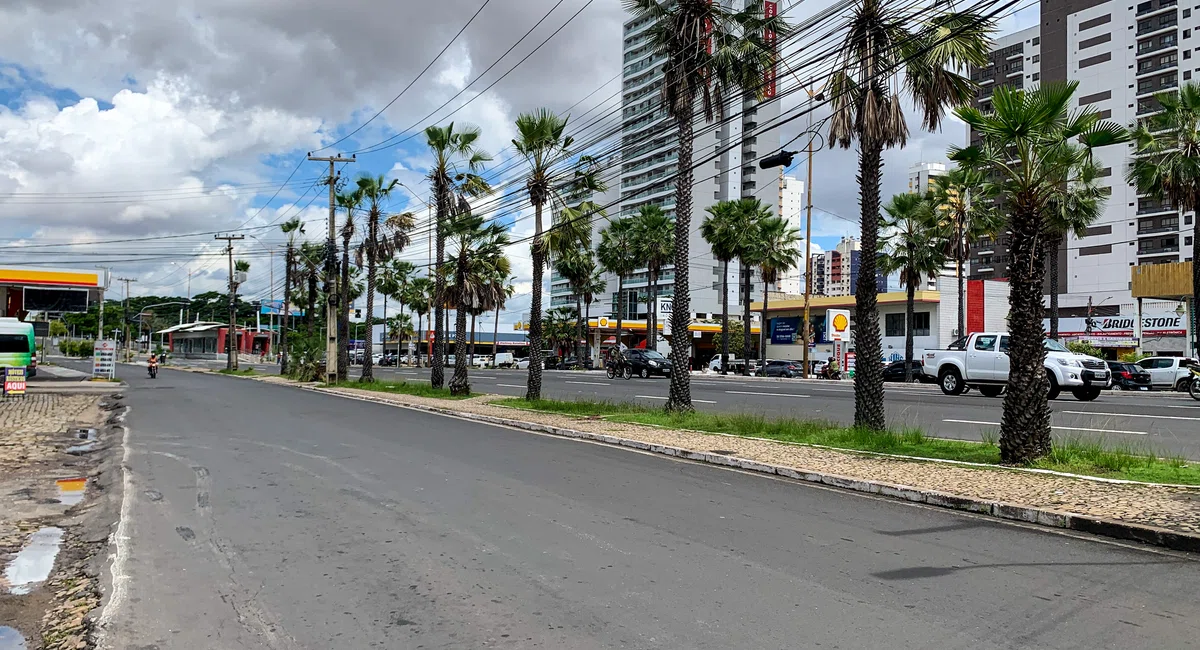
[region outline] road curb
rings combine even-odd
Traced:
[[[419,404],[409,404],[368,396],[356,395],[322,387],[302,386],[305,390],[444,415],[490,424],[632,449],[786,478],[937,507],[991,516],[1001,519],[1081,532],[1117,539],[1135,541],[1179,551],[1200,552],[1200,536],[1156,527],[1074,513],[1005,502],[987,500],[908,486],[795,468],[724,455],[654,444],[617,436],[591,433],[521,420],[484,415]]]

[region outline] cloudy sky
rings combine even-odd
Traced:
[[[133,294],[184,294],[190,281],[192,294],[223,288],[226,262],[212,234],[234,229],[252,236],[239,243],[239,256],[253,263],[245,294],[264,299],[271,294],[268,253],[283,241],[276,224],[296,215],[305,220],[308,237],[323,237],[326,198],[315,182],[327,167],[304,159],[306,152],[327,147],[317,155],[366,150],[342,175],[383,174],[406,183],[389,208],[419,211],[418,239],[403,257],[423,263],[426,259],[423,176],[428,160],[418,131],[429,123],[472,123],[484,130],[483,147],[496,156],[494,181],[503,188],[517,177],[507,150],[516,114],[542,106],[571,113],[586,135],[612,123],[619,84],[622,11],[618,0],[488,0],[416,0],[108,0],[0,0],[0,218],[6,227],[0,242],[7,263],[47,266],[110,266],[115,274],[140,278]],[[815,243],[826,249],[858,228],[854,151],[819,152],[815,169]],[[941,134],[915,133],[907,150],[888,152],[884,195],[905,189],[909,163],[942,158],[947,145],[963,138],[962,126],[951,122]],[[513,313],[527,309],[530,271],[527,246],[509,251],[520,278]],[[810,0],[787,11],[794,23],[833,3]],[[499,210],[494,215],[513,222],[516,238],[532,228],[522,212]],[[1036,8],[1006,19],[1003,29],[1036,22]],[[276,286],[283,282],[281,257],[275,254]],[[784,128],[784,139],[796,134],[802,119]],[[797,106],[790,96],[783,101],[785,114]],[[405,90],[377,119],[362,125]]]

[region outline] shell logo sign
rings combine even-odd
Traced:
[[[607,328],[609,326],[609,322],[608,318],[604,317],[603,317],[599,319],[599,327],[603,328]]]
[[[847,310],[828,310],[826,317],[826,331],[830,341],[848,341],[850,337],[849,333],[850,321],[850,312]]]

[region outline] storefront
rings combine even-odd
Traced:
[[[174,326],[155,333],[158,337],[167,336],[167,349],[171,354],[187,358],[203,358],[216,359],[226,354],[229,327],[227,323],[201,321]],[[271,331],[260,331],[244,328],[237,328],[236,337],[239,354],[254,355],[271,355],[270,345],[272,336]]]
[[[1140,337],[1136,326],[1137,316],[1131,315],[1085,318],[1059,318],[1059,338],[1064,342],[1086,342],[1100,350],[1104,358],[1115,360],[1123,354],[1137,352],[1139,348],[1146,354],[1173,356],[1184,355],[1187,330],[1184,311],[1182,307],[1177,311],[1155,311],[1142,313]],[[1049,332],[1050,323],[1048,317],[1044,322],[1045,329]]]
[[[102,299],[108,280],[107,270],[89,270],[41,268],[0,267],[0,303],[3,307],[3,316],[27,320],[30,314],[36,314],[43,319],[55,318],[65,313],[86,312],[89,304]]]

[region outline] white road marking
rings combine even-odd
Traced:
[[[768,392],[733,391],[728,390],[724,393],[733,394],[751,395],[762,396],[776,396],[800,398],[806,398],[810,397],[809,395],[799,394],[778,393]]]
[[[505,387],[517,388],[521,388],[522,389],[527,388],[527,386],[521,385],[515,385],[498,383],[496,386]]]
[[[1192,421],[1200,421],[1200,418],[1196,417],[1171,416],[1148,414],[1109,413],[1105,412],[1069,411],[1062,411],[1062,413],[1086,415],[1091,416],[1125,417],[1132,418],[1147,418]]]
[[[576,381],[567,381],[563,383],[570,384],[584,385],[607,386],[611,386],[611,383],[598,382]]]
[[[658,396],[642,395],[634,395],[635,398],[651,399],[656,400],[666,400],[670,398],[666,397]],[[716,402],[714,401],[698,399],[694,398],[690,401],[695,402],[710,404],[716,404]]]
[[[1115,433],[1139,435],[1148,435],[1148,432],[1121,430],[1100,429],[1069,426],[1053,426],[1052,424],[1051,428],[1060,430],[1108,433]],[[942,422],[984,425],[1000,427],[1000,422],[994,422],[952,419],[943,419]]]

